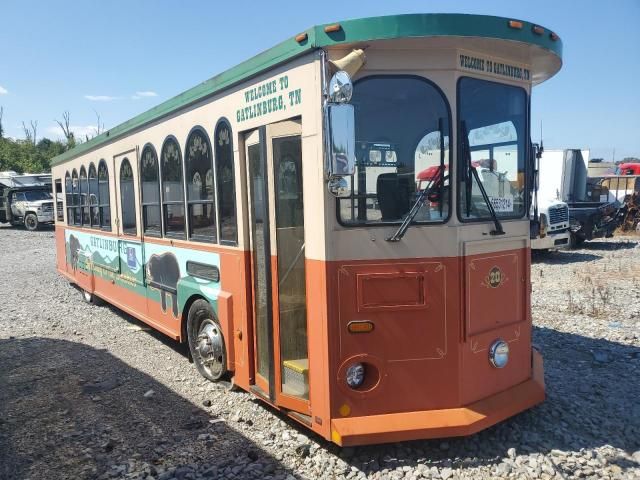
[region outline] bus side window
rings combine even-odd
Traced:
[[[88,184],[86,168],[83,165],[80,170],[79,184],[80,200],[81,212],[80,216],[81,218],[81,222],[83,226],[89,226],[90,224],[89,208],[88,203]]]
[[[77,170],[74,169],[72,173],[72,203],[74,207],[73,210],[73,225],[81,225],[81,215],[79,198],[79,194],[78,187],[79,189],[78,179],[78,175]]]
[[[213,157],[209,140],[205,131],[199,126],[194,128],[188,137],[185,152],[185,164],[189,226],[189,236],[191,240],[213,243],[217,242],[217,234],[214,189]]]
[[[158,237],[162,235],[161,220],[160,193],[159,168],[156,152],[152,145],[146,145],[143,150],[141,157],[141,174],[142,196],[142,211],[143,231],[145,236],[154,236]]]
[[[56,222],[64,222],[64,212],[62,192],[62,180],[59,178],[55,179],[54,188],[54,194],[55,198],[54,203],[56,210]]]
[[[124,234],[131,235],[136,235],[137,231],[137,227],[136,204],[134,186],[134,175],[132,167],[128,159],[124,158],[120,168],[120,197],[122,216],[122,230]]]
[[[67,218],[66,225],[73,225],[73,205],[72,182],[71,177],[68,170],[65,175],[65,194],[66,206]]]
[[[88,172],[89,198],[90,221],[92,228],[100,228],[100,221],[98,199],[99,192],[98,189],[98,179],[95,164],[91,161]]]
[[[182,160],[180,148],[175,137],[169,136],[164,143],[161,152],[162,201],[162,210],[165,236],[177,238],[185,238],[185,216]]]
[[[98,166],[98,188],[99,194],[98,199],[99,205],[100,225],[103,230],[111,231],[110,202],[109,177],[107,165],[105,160],[101,159]]]
[[[231,245],[237,245],[237,229],[236,206],[234,162],[232,136],[232,130],[227,120],[223,118],[219,120],[216,126],[214,138],[215,146],[215,160],[217,185],[221,243]]]

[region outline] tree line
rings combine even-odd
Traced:
[[[18,173],[35,173],[50,172],[50,159],[72,148],[78,143],[82,143],[82,139],[76,139],[70,127],[70,112],[64,112],[61,120],[56,120],[64,136],[64,140],[52,140],[45,137],[38,139],[37,133],[38,121],[32,121],[27,124],[23,122],[24,139],[17,139],[6,137],[3,125],[4,108],[0,106],[0,171],[12,170]],[[98,121],[97,135],[103,127],[100,122],[100,116],[96,113]],[[89,135],[84,141],[90,140]]]

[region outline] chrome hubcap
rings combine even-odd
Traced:
[[[83,290],[83,293],[84,299],[86,302],[90,302],[92,301],[92,297],[91,293],[90,293],[85,290]]]
[[[201,363],[211,376],[216,377],[223,373],[224,365],[224,351],[222,335],[218,325],[209,319],[205,319],[201,325],[196,340],[196,344],[195,348],[201,360]]]

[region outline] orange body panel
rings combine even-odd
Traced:
[[[346,444],[382,442],[404,439],[469,434],[542,401],[544,394],[543,384],[532,380],[528,273],[530,253],[528,249],[518,249],[494,254],[481,254],[458,258],[416,259],[327,263],[329,313],[328,322],[330,412],[334,429]],[[365,362],[367,374],[375,376],[355,391],[346,385],[345,370],[354,361]],[[488,347],[498,338],[509,342],[510,358],[506,367],[498,369],[489,364]],[[366,320],[375,324],[371,333],[349,333],[348,323],[355,320]],[[508,408],[500,406],[496,396],[503,392],[509,397],[522,391],[522,402],[514,397]],[[479,410],[480,405],[484,408],[481,419],[469,414]],[[415,423],[415,428],[401,426],[402,422]],[[357,435],[360,426],[364,435]]]
[[[285,411],[297,411],[310,417],[310,428],[327,439],[346,445],[471,434],[544,400],[541,358],[534,356],[536,367],[532,373],[530,339],[531,331],[528,276],[529,249],[518,249],[497,254],[483,254],[464,257],[329,262],[307,259],[307,316],[310,396],[308,402],[283,395],[277,387],[280,373],[276,363],[276,392],[274,406]],[[220,256],[221,290],[218,296],[218,314],[228,350],[228,368],[233,371],[235,384],[246,390],[256,383],[265,390],[256,377],[254,351],[255,346],[252,304],[251,253],[237,249],[198,245],[197,249],[215,252]],[[67,269],[63,226],[56,229],[58,270],[72,281],[175,339],[184,342],[184,313],[176,318],[157,303],[110,280]],[[511,351],[509,364],[503,370],[492,367],[488,360],[488,346],[498,338],[508,341]],[[361,390],[351,390],[345,383],[345,371],[349,363],[356,360],[368,363],[367,381]],[[355,320],[367,320],[375,325],[370,333],[349,333],[348,324]],[[149,239],[153,243],[190,247],[188,243]],[[277,286],[277,258],[271,257],[273,281]],[[280,344],[275,320],[274,346],[277,353]],[[273,288],[273,301],[277,309],[277,288]],[[500,281],[496,283],[496,269],[500,271]]]
[[[533,355],[533,377],[511,388],[463,407],[349,418],[333,419],[332,424],[332,440],[342,446],[359,445],[407,440],[470,435],[506,419],[526,409],[541,403],[545,398],[545,392],[542,356],[534,350]]]

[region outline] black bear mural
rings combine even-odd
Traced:
[[[178,318],[177,287],[177,283],[180,278],[180,269],[177,259],[173,253],[168,252],[161,254],[153,254],[149,259],[146,266],[148,280],[151,286],[160,290],[162,311],[166,313],[167,309],[167,303],[166,298],[168,294],[171,297],[172,309],[174,317]]]
[[[74,271],[77,269],[77,265],[79,256],[79,251],[81,250],[81,246],[79,241],[72,233],[69,237],[68,247],[69,245],[70,262],[71,266]]]

